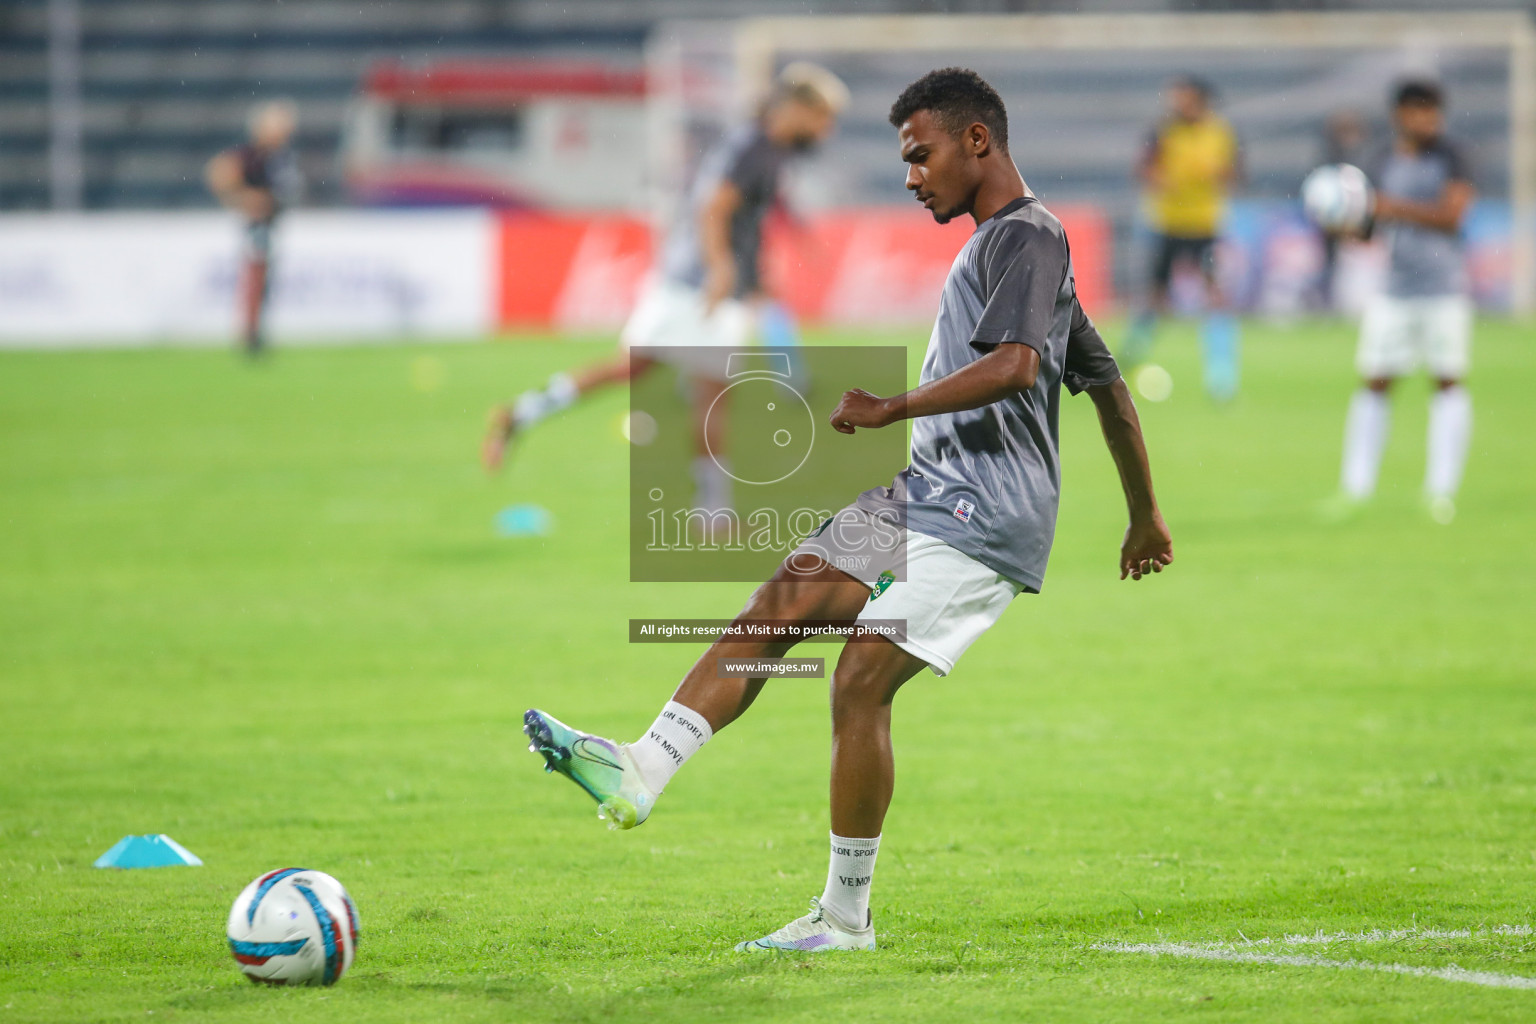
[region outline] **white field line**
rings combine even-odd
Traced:
[[[1357,960],[1338,960],[1310,955],[1249,952],[1234,948],[1234,943],[1126,943],[1100,942],[1089,947],[1101,951],[1159,956],[1164,955],[1190,959],[1370,971],[1440,979],[1489,987],[1536,990],[1536,978],[1470,970],[1452,966],[1440,968],[1416,965],[1386,964]],[[1295,936],[1280,940],[1248,940],[1247,946],[1271,943],[1298,942],[1303,944],[1333,941],[1377,942],[1414,936],[1429,938],[1462,938],[1500,934],[1511,935],[1530,935],[1531,929],[1523,925],[1476,931],[1469,930],[1405,930],[1398,932],[1341,933],[1331,936]]]
[[[1233,949],[1266,946],[1323,945],[1338,943],[1353,943],[1357,944],[1391,942],[1407,939],[1477,939],[1495,937],[1527,937],[1536,934],[1536,930],[1527,925],[1496,925],[1484,928],[1445,929],[1411,928],[1386,931],[1375,929],[1363,932],[1352,932],[1300,934],[1274,938],[1245,939],[1239,942],[1221,942],[1217,941],[1187,944],[1212,949]]]

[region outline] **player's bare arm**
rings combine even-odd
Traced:
[[[1129,523],[1122,546],[1120,560],[1120,579],[1140,580],[1143,576],[1159,572],[1173,560],[1171,535],[1157,505],[1149,463],[1136,409],[1126,382],[1121,378],[1110,384],[1090,386],[1086,389],[1096,408],[1104,438],[1119,474],[1128,509]]]
[[[265,190],[246,187],[238,156],[234,152],[226,150],[214,156],[208,163],[205,170],[205,180],[208,187],[225,207],[238,211],[250,219],[258,220],[271,215],[274,205],[274,197]]]
[[[741,191],[733,184],[728,181],[721,183],[702,206],[699,215],[699,238],[706,268],[706,278],[704,284],[704,299],[706,310],[712,310],[722,300],[730,296],[736,286],[736,266],[731,247],[730,227],[733,216],[742,203]]]
[[[1468,181],[1452,181],[1447,183],[1437,201],[1432,203],[1416,202],[1381,194],[1377,194],[1374,212],[1375,221],[1395,220],[1449,233],[1458,232],[1466,212],[1476,195],[1475,187]]]
[[[879,428],[904,419],[963,411],[982,407],[1033,387],[1039,367],[1039,353],[1027,344],[1005,343],[961,369],[901,395],[881,398],[861,389],[847,391],[829,418],[834,429],[851,435],[858,427]]]

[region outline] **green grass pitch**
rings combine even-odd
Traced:
[[[508,475],[488,480],[475,463],[483,412],[492,400],[608,351],[607,344],[526,340],[480,345],[288,350],[254,367],[221,350],[0,355],[0,1021],[622,1021],[626,1020],[1479,1021],[1536,1019],[1536,992],[1366,969],[1377,964],[1536,977],[1536,652],[1531,615],[1536,606],[1536,350],[1529,325],[1489,321],[1478,327],[1474,450],[1456,523],[1436,527],[1418,509],[1426,388],[1416,381],[1401,391],[1380,500],[1358,521],[1325,527],[1310,512],[1335,484],[1353,332],[1332,323],[1248,328],[1244,395],[1229,409],[1201,397],[1191,331],[1171,329],[1157,355],[1177,381],[1171,400],[1141,408],[1178,561],[1152,582],[1117,582],[1114,567],[1124,508],[1087,399],[1063,400],[1065,499],[1046,593],[1023,598],[947,679],[917,678],[896,701],[898,785],[873,890],[881,952],[836,958],[738,957],[729,947],[800,914],[825,877],[827,722],[824,682],[784,681],[690,764],[640,831],[609,834],[574,786],[543,774],[518,732],[530,704],[623,740],[639,735],[697,649],[625,643],[628,617],[732,615],[749,588],[627,583],[623,395],[615,392],[530,437]],[[333,990],[263,990],[240,979],[221,935],[230,901],[259,872],[293,863],[335,873],[358,900],[364,930],[355,971]],[[205,868],[95,871],[92,860],[125,833],[165,831],[202,856]],[[1095,949],[1105,943],[1228,943],[1204,949],[1309,957],[1326,963],[1202,960]],[[498,539],[491,518],[517,501],[552,507],[557,529],[543,539]],[[1248,939],[1419,928],[1392,939],[1242,946]],[[911,344],[915,369],[924,333],[872,336]]]

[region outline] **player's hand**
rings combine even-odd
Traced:
[[[256,189],[248,189],[243,195],[241,205],[246,218],[253,220],[265,220],[273,213],[275,205],[273,198],[269,193]]]
[[[886,426],[893,421],[890,400],[878,397],[862,389],[852,389],[844,393],[839,403],[830,416],[829,421],[834,429],[846,434],[854,434],[857,427],[878,428]]]
[[[736,267],[728,262],[710,266],[703,287],[704,308],[706,316],[711,315],[719,303],[731,296],[736,286]]]
[[[1171,535],[1160,514],[1155,513],[1150,519],[1131,523],[1126,532],[1120,555],[1120,579],[1140,580],[1144,576],[1161,572],[1163,567],[1173,562],[1173,556]]]

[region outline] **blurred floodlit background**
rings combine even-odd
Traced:
[[[705,146],[754,104],[773,69],[810,56],[845,77],[854,102],[833,142],[796,168],[770,258],[785,300],[805,322],[842,326],[925,321],[962,233],[935,232],[908,214],[885,109],[902,84],[933,66],[963,62],[995,82],[1011,108],[1015,156],[1031,185],[1069,226],[1084,301],[1105,312],[1135,298],[1147,265],[1134,166],[1170,75],[1195,71],[1214,86],[1217,105],[1243,141],[1247,172],[1229,216],[1220,253],[1221,276],[1240,308],[1280,318],[1325,309],[1357,310],[1380,278],[1380,253],[1359,245],[1331,259],[1295,207],[1298,183],[1311,166],[1386,142],[1388,90],[1403,75],[1431,75],[1446,86],[1450,131],[1473,151],[1480,200],[1466,224],[1475,299],[1485,311],[1529,305],[1532,288],[1530,207],[1536,176],[1529,3],[1261,2],[955,0],[933,4],[892,0],[577,0],[563,4],[503,0],[9,0],[0,22],[0,344],[220,341],[233,332],[240,257],[233,215],[217,213],[202,172],[210,155],[243,139],[253,105],[280,97],[296,103],[297,210],[276,229],[271,324],[278,340],[479,336],[523,330],[606,331],[622,325],[648,268],[652,225],[665,218]]]

